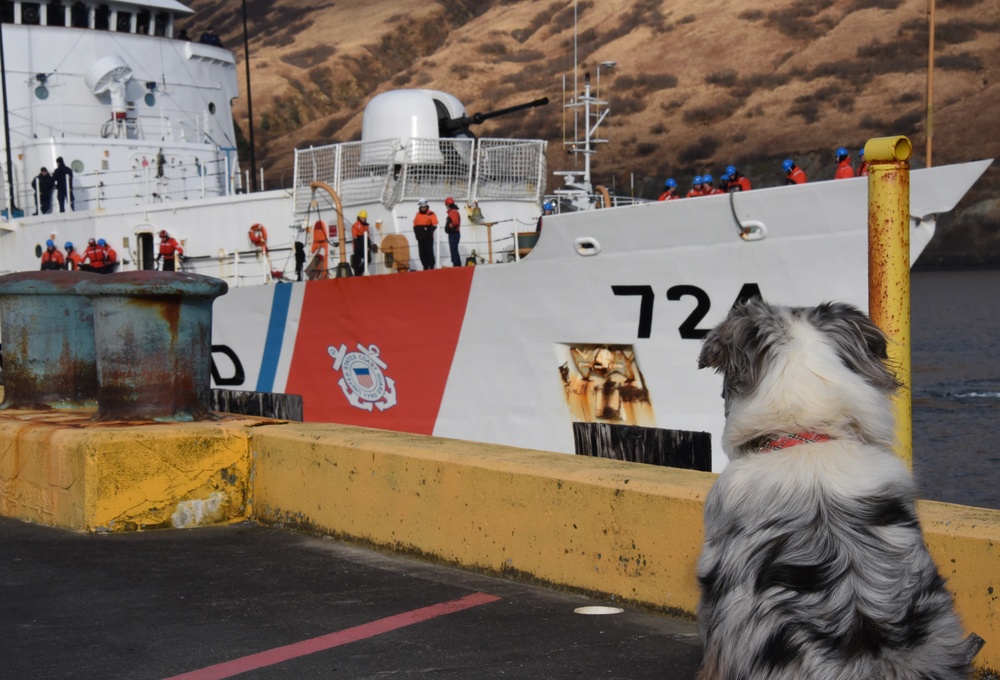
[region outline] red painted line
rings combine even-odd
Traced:
[[[502,599],[485,593],[475,593],[462,598],[406,612],[322,636],[247,656],[168,678],[165,680],[213,680],[231,677],[238,674],[277,664],[292,659],[372,637],[404,627]]]

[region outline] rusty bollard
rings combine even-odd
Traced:
[[[83,272],[51,270],[10,274],[0,277],[0,325],[2,329],[4,394],[0,409],[26,409],[77,408],[95,405],[97,397],[97,372],[91,300],[76,294],[75,288],[80,282],[100,279],[100,275]]]
[[[201,275],[152,271],[135,271],[104,276],[78,285],[76,291],[92,301],[94,313],[94,327],[97,352],[98,404],[97,421],[121,420],[193,421],[210,419],[211,326],[213,300],[229,290],[225,281]]]

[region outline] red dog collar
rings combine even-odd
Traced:
[[[770,452],[779,450],[806,443],[816,443],[829,441],[833,438],[824,434],[811,432],[801,433],[787,434],[765,440],[762,445],[758,448],[758,452]]]

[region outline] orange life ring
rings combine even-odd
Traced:
[[[266,249],[267,241],[267,229],[262,225],[258,223],[253,225],[248,232],[249,239],[254,246]]]

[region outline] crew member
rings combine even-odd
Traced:
[[[673,178],[669,178],[665,181],[663,193],[658,198],[659,201],[668,201],[680,198],[676,193],[677,183]]]
[[[703,180],[702,176],[698,175],[699,176],[695,176],[692,182],[692,189],[685,196],[689,198],[693,197],[697,197],[705,195],[702,189],[702,184]]]
[[[459,253],[461,218],[460,213],[454,199],[449,197],[445,199],[446,214],[445,231],[448,235],[451,260],[452,266],[457,267],[463,266]]]
[[[41,167],[39,175],[32,179],[31,185],[34,189],[36,210],[35,215],[51,213],[52,203],[52,194],[55,187],[55,181],[48,171],[46,167]]]
[[[846,148],[841,147],[836,150],[837,166],[834,177],[836,179],[852,178],[855,177],[855,173],[850,161],[849,154]]]
[[[183,257],[183,249],[177,241],[169,235],[166,230],[161,230],[159,233],[160,240],[159,253],[156,259],[158,264],[162,258],[163,262],[162,271],[176,271],[175,264],[175,259]]]
[[[436,230],[438,222],[435,214],[429,210],[429,202],[425,199],[421,199],[418,203],[418,211],[413,222],[414,230],[418,244],[419,255],[423,270],[429,270],[434,269],[435,261],[433,235]]]
[[[98,240],[97,244],[104,250],[105,256],[105,267],[107,272],[114,272],[118,267],[118,261],[116,252],[103,238]]]
[[[41,260],[41,270],[55,270],[64,269],[65,261],[63,254],[57,248],[53,240],[49,239],[46,243],[46,250],[42,253]]]
[[[65,261],[66,259],[67,268],[71,270],[79,270],[83,257],[76,251],[72,242],[67,241],[64,246],[66,252]]]
[[[702,187],[702,195],[708,196],[709,195],[714,195],[724,193],[720,189],[714,186],[714,179],[711,174],[707,174],[702,177],[703,182]]]
[[[65,212],[66,203],[68,198],[71,211],[75,209],[75,199],[73,191],[73,173],[71,169],[65,165],[62,157],[57,157],[56,162],[57,166],[52,175],[55,184],[59,206],[59,212]]]
[[[83,255],[81,265],[82,270],[98,273],[107,273],[105,260],[106,256],[104,249],[98,245],[95,239],[91,238],[88,242],[88,246]]]
[[[749,179],[738,172],[735,166],[729,165],[726,169],[726,173],[729,177],[729,192],[740,191],[749,191],[751,188],[751,183]]]
[[[366,210],[359,211],[357,219],[352,226],[353,250],[351,261],[352,268],[355,276],[360,276],[364,274],[365,268],[365,235],[368,233],[369,227],[367,219],[368,215]]]
[[[858,176],[868,176],[868,166],[867,162],[865,158],[865,151],[863,146],[859,151],[858,157],[860,164],[858,170]]]
[[[806,175],[803,170],[796,165],[792,159],[786,159],[782,165],[783,169],[786,174],[786,184],[802,184],[806,183],[807,179]]]

